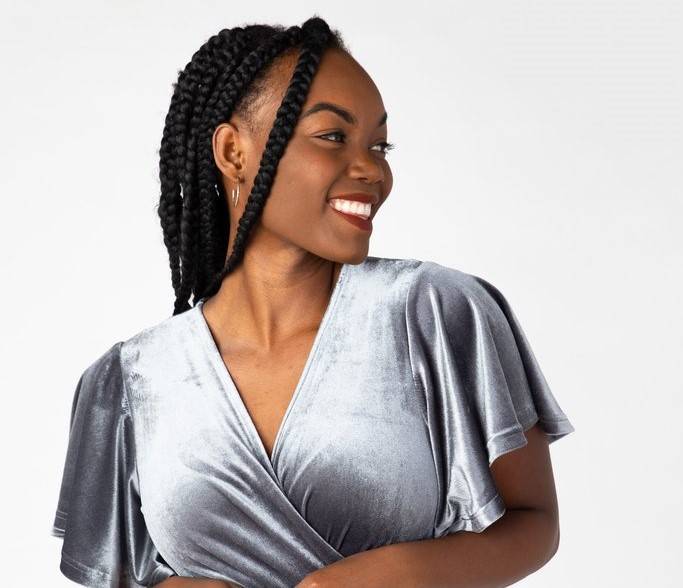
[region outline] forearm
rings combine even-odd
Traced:
[[[555,517],[546,511],[536,510],[508,510],[501,518],[481,533],[460,532],[436,539],[399,543],[383,547],[392,551],[394,557],[407,571],[407,578],[403,585],[424,588],[499,588],[511,585],[542,567],[552,558],[559,544],[559,532]]]
[[[559,540],[559,533],[555,516],[542,510],[508,510],[501,518],[481,533],[459,532],[436,539],[396,543],[358,553],[320,569],[308,575],[296,588],[341,588],[348,585],[361,585],[367,588],[378,588],[389,586],[396,588],[501,588],[512,584],[543,566],[556,552]]]
[[[224,581],[202,578],[195,578],[176,576],[172,576],[157,584],[156,584],[154,588],[236,588],[237,585]]]

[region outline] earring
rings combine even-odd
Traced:
[[[238,179],[236,195],[234,188],[232,191],[232,197],[234,206],[236,208],[239,197],[240,186],[239,185],[239,181]]]

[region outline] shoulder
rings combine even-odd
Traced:
[[[355,265],[349,265],[347,272],[359,275],[361,285],[373,288],[384,287],[402,287],[410,284],[419,270],[420,265],[424,262],[410,258],[393,258],[373,256],[367,256],[365,260],[359,264]]]
[[[166,318],[142,329],[127,338],[114,342],[84,369],[79,378],[75,401],[85,402],[83,397],[87,395],[90,402],[104,403],[106,398],[108,404],[121,403],[125,406],[127,402],[125,395],[125,379],[130,369],[137,361],[162,356],[165,349],[170,352],[173,340],[182,341],[180,326],[188,320],[188,314],[192,309],[183,313]]]
[[[414,308],[421,311],[428,309],[434,312],[444,311],[455,318],[475,314],[497,322],[504,320],[507,302],[501,291],[488,280],[477,274],[467,272],[431,261],[423,261],[417,271],[409,293],[409,304]]]
[[[87,366],[80,377],[79,384],[82,386],[93,387],[94,384],[107,384],[120,379],[121,373],[121,365],[120,360],[122,341],[117,341]]]
[[[89,414],[93,416],[106,414],[113,415],[126,411],[127,405],[124,391],[120,356],[122,341],[117,341],[101,354],[84,369],[80,376],[74,393],[71,414],[72,421],[82,415]]]
[[[176,350],[181,351],[187,347],[188,327],[194,314],[199,310],[194,307],[178,315],[172,315],[143,328],[121,342],[120,349],[121,363],[125,374],[134,366],[157,362],[162,359],[169,359]]]
[[[464,315],[476,314],[496,322],[504,322],[509,306],[505,298],[498,288],[482,276],[427,260],[392,258],[368,256],[365,261],[349,270],[359,274],[361,279],[357,281],[363,289],[363,299],[375,305],[381,305],[392,300],[405,304],[408,315],[420,316],[438,314],[449,320],[459,320]]]

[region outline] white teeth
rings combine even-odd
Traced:
[[[329,201],[330,205],[337,210],[347,214],[351,214],[366,219],[370,217],[372,205],[369,203],[360,202],[347,200],[339,198],[334,198]]]

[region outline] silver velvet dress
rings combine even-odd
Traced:
[[[301,376],[288,407],[270,460],[201,312],[202,299],[194,307],[114,344],[82,373],[73,397],[67,455],[52,534],[63,538],[60,571],[79,584],[98,587],[151,586],[172,575],[225,579],[247,588],[293,587],[310,572],[352,554],[391,543],[434,538],[460,531],[481,532],[504,514],[506,506],[498,493],[489,466],[498,456],[527,444],[524,432],[538,422],[553,442],[575,430],[550,390],[518,321],[502,293],[483,278],[429,261],[369,257],[359,265],[343,265]]]

